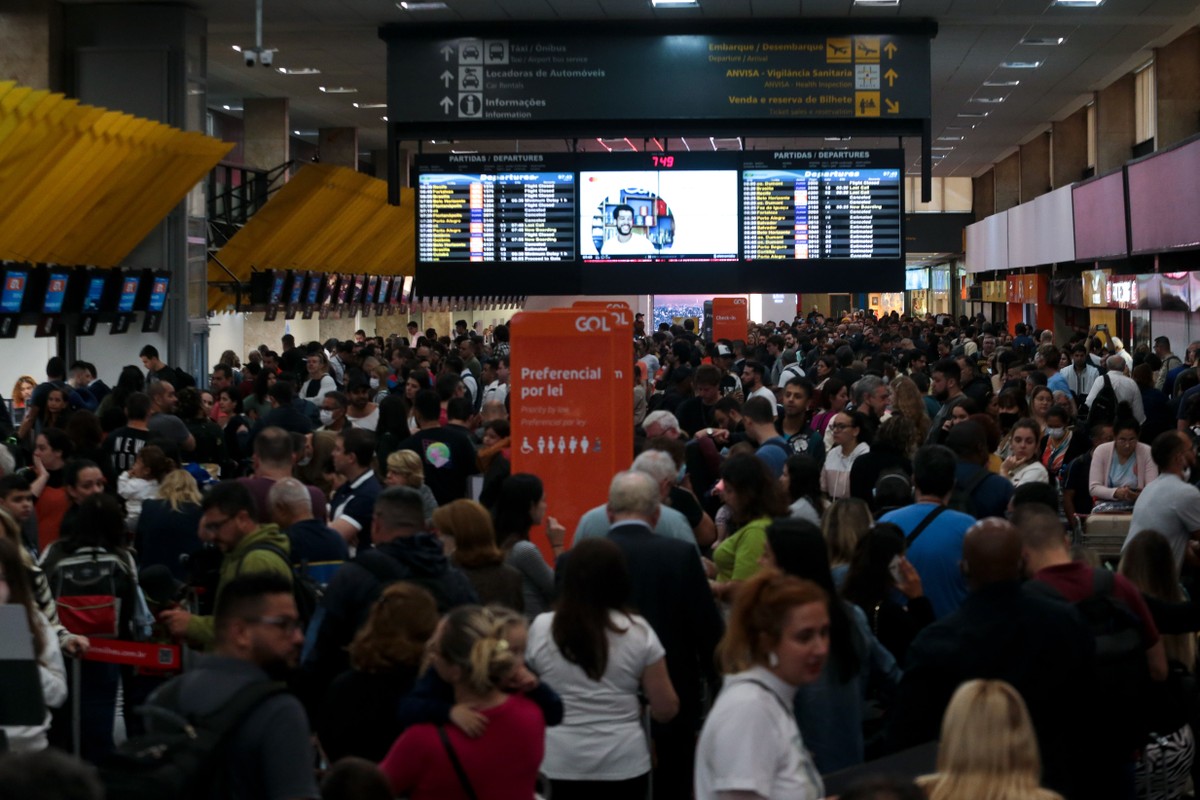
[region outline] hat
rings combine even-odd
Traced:
[[[728,345],[718,344],[716,352],[717,357],[732,357],[733,354],[731,349]]]

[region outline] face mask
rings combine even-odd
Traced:
[[[369,378],[369,385],[372,390],[377,390],[379,387],[379,378]]]
[[[1182,478],[1185,483],[1191,483],[1191,467],[1185,467],[1183,473]]]
[[[1019,415],[1015,413],[1008,413],[1002,412],[998,414],[998,420],[1001,427],[1006,429],[1013,427],[1019,419]]]
[[[310,464],[312,460],[312,456],[306,456],[298,461],[298,466],[306,466]]]
[[[1065,429],[1061,427],[1056,427],[1052,428],[1047,428],[1046,431],[1047,436],[1052,439],[1056,439],[1060,438],[1064,435]]]
[[[319,417],[322,424],[326,426],[331,424],[334,416],[333,411],[324,409],[319,411]]]

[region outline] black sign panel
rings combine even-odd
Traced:
[[[627,27],[574,33],[553,29],[513,31],[519,35],[435,36],[413,29],[385,29],[382,35],[389,40],[389,120],[398,126],[511,122],[518,124],[596,120],[651,121],[680,120],[858,120],[879,122],[924,119],[930,116],[930,32],[815,33],[816,25],[796,33],[636,33]]]

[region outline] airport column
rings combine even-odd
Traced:
[[[318,143],[320,162],[324,164],[343,167],[358,170],[358,129],[353,127],[319,128]]]
[[[995,164],[993,169],[994,179],[995,209],[996,213],[1009,209],[1019,204],[1021,200],[1021,155],[1019,150]]]
[[[0,76],[35,89],[59,91],[61,87],[61,7],[57,0],[6,0],[0,11]]]
[[[1096,93],[1095,131],[1096,141],[1096,175],[1102,175],[1122,167],[1132,156],[1135,134],[1135,76],[1130,72]]]
[[[976,222],[996,213],[995,192],[995,172],[994,167],[983,174],[973,179],[973,211]]]
[[[1078,110],[1062,120],[1052,123],[1051,134],[1052,188],[1059,188],[1080,180],[1087,168],[1088,147],[1087,142],[1087,107]]]
[[[1050,191],[1050,134],[1048,132],[1038,135],[1028,142],[1020,146],[1020,199],[1022,204]]]
[[[1200,29],[1193,29],[1155,52],[1155,66],[1157,118],[1156,149],[1163,149],[1200,132]]]
[[[286,163],[290,158],[289,117],[289,98],[244,98],[243,104],[244,145],[243,149],[245,165],[250,168],[262,170],[272,170]],[[274,190],[286,182],[287,174],[280,174],[270,188]]]
[[[121,111],[191,131],[204,131],[206,110],[206,58],[207,20],[185,5],[129,3],[57,4],[62,10],[63,51],[62,68],[64,92],[82,102]],[[64,357],[81,357],[96,364],[101,375],[114,376],[124,364],[137,364],[137,352],[143,344],[154,344],[170,365],[189,370],[199,381],[207,372],[206,261],[206,204],[202,182],[123,262],[124,269],[168,269],[172,278],[160,333],[142,333],[139,326],[120,336],[67,337]]]

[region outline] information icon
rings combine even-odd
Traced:
[[[459,93],[458,114],[459,118],[478,118],[482,117],[483,104],[482,95],[478,93]]]

